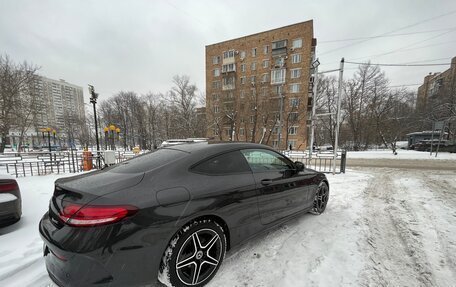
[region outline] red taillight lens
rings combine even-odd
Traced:
[[[5,192],[10,192],[18,189],[18,186],[16,181],[12,180],[7,180],[9,181],[1,181],[0,184],[0,193]]]
[[[84,227],[102,225],[117,222],[127,217],[135,214],[139,209],[135,207],[126,205],[118,206],[88,205],[84,206],[76,204],[69,204],[65,205],[59,216],[65,223],[71,226]]]

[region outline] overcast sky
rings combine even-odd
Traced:
[[[9,55],[16,61],[26,60],[41,67],[39,73],[50,78],[61,79],[84,87],[85,101],[88,102],[87,84],[92,83],[103,99],[121,90],[131,90],[141,94],[149,92],[165,92],[170,89],[173,75],[188,74],[201,91],[205,91],[205,45],[312,19],[314,23],[314,34],[318,41],[317,54],[321,61],[320,71],[337,68],[341,57],[347,60],[365,61],[369,59],[374,63],[449,63],[451,58],[456,56],[456,1],[394,0],[360,1],[296,1],[196,0],[100,1],[0,0],[0,53]],[[424,76],[430,72],[443,71],[450,66],[433,66],[429,67],[391,67],[383,68],[394,85],[421,83]],[[330,42],[337,40],[383,35],[392,32],[405,35],[366,40]],[[346,65],[348,77],[354,65]]]

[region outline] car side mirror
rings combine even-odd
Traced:
[[[305,167],[305,164],[299,161],[297,161],[293,164],[295,164],[296,170],[297,172],[304,171]]]

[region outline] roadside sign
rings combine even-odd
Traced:
[[[444,121],[437,121],[433,123],[434,125],[433,130],[442,130],[444,126]]]

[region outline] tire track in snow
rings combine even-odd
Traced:
[[[366,240],[360,246],[369,259],[365,268],[360,275],[363,280],[362,285],[388,286],[392,284],[396,286],[434,286],[435,281],[425,253],[423,251],[423,245],[415,228],[418,223],[416,215],[412,213],[406,201],[401,199],[405,194],[404,190],[398,191],[391,178],[397,176],[397,172],[389,169],[376,169],[377,176],[370,180],[364,194],[365,206],[363,218]]]

